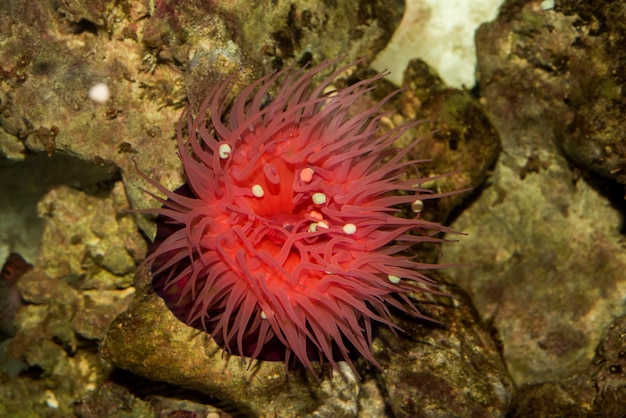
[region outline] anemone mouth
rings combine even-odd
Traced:
[[[292,231],[297,223],[302,219],[302,211],[295,211],[293,212],[277,212],[272,214],[269,218],[271,224],[282,228],[288,231]]]
[[[402,254],[418,242],[442,242],[435,234],[449,230],[439,224],[397,216],[397,207],[442,196],[420,188],[421,180],[405,180],[407,167],[419,162],[407,158],[411,148],[389,151],[394,141],[419,122],[411,122],[380,134],[378,127],[383,105],[392,95],[362,113],[350,116],[346,109],[367,92],[383,73],[332,93],[323,93],[337,76],[350,66],[340,68],[313,88],[312,77],[335,63],[330,61],[306,71],[287,70],[264,77],[243,90],[227,113],[222,102],[229,82],[212,90],[195,118],[185,109],[178,124],[178,146],[188,183],[173,193],[146,177],[166,197],[161,208],[150,211],[157,214],[157,236],[146,260],[151,268],[155,290],[179,320],[211,334],[213,339],[228,352],[262,360],[294,360],[314,373],[311,361],[327,361],[336,369],[338,360],[345,360],[355,370],[351,360],[360,356],[378,367],[371,348],[375,326],[381,324],[395,329],[390,309],[396,309],[427,320],[406,295],[411,292],[438,292],[435,282],[420,271],[434,267]],[[282,80],[283,84],[272,102],[265,106],[263,98],[271,85]]]

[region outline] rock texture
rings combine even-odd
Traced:
[[[397,336],[382,332],[375,348],[384,368],[376,371],[360,363],[361,380],[346,368],[344,376],[323,374],[320,382],[297,369],[287,376],[281,363],[244,364],[239,358],[224,356],[211,339],[176,320],[152,290],[145,270],[133,275],[145,255],[146,243],[139,231],[150,237],[154,234],[153,220],[127,211],[157,205],[141,188],[147,186],[137,173],[137,168],[172,190],[184,182],[173,138],[181,108],[189,102],[193,112],[211,87],[231,74],[234,79],[233,95],[253,79],[278,67],[345,56],[345,61],[368,57],[338,83],[351,83],[366,73],[366,65],[385,45],[402,16],[402,1],[236,1],[73,1],[28,3],[10,0],[0,3],[0,155],[23,165],[41,187],[27,199],[41,229],[28,234],[34,268],[16,283],[23,303],[16,315],[17,333],[0,346],[0,415],[15,416],[111,416],[128,414],[186,416],[194,411],[228,417],[228,411],[253,416],[434,416],[448,415],[505,416],[516,392],[490,328],[476,314],[462,290],[451,285],[444,288],[455,297],[437,296],[416,303],[444,325],[399,320],[406,332]],[[415,118],[428,120],[399,147],[426,136],[413,150],[417,158],[434,159],[422,168],[429,177],[460,171],[427,184],[436,193],[478,187],[486,180],[500,149],[499,136],[477,100],[469,92],[450,89],[424,64],[415,60],[405,74],[405,90],[397,95],[386,110],[397,113],[381,121],[385,130]],[[456,194],[424,209],[424,216],[442,220],[468,196]],[[182,397],[218,404],[220,408],[145,399],[168,398],[176,387],[183,391]],[[89,89],[100,82],[107,85],[111,98],[103,104],[89,99]],[[53,170],[73,173],[62,181],[44,182]],[[28,165],[36,158],[49,158],[55,169],[36,164],[37,170]],[[89,182],[95,166],[103,166],[108,174]],[[439,253],[425,247],[423,257],[435,262]],[[382,84],[374,94],[388,94],[394,86]],[[127,369],[126,386],[118,377],[120,368]],[[80,162],[90,162],[89,168],[71,171]],[[132,387],[151,388],[140,393]],[[14,182],[0,183],[7,190]],[[462,259],[453,254],[446,261]]]
[[[463,212],[453,226],[469,234],[461,243],[444,248],[447,257],[472,264],[471,268],[450,271],[454,281],[469,292],[482,318],[494,325],[502,345],[506,363],[520,389],[513,416],[624,416],[626,408],[615,401],[624,390],[619,363],[620,343],[610,345],[617,356],[606,355],[606,335],[617,335],[621,325],[610,324],[625,313],[626,287],[623,272],[626,265],[623,242],[624,195],[622,166],[623,130],[623,74],[624,50],[619,46],[626,35],[624,24],[626,8],[622,2],[585,2],[568,0],[555,2],[555,8],[543,11],[540,2],[506,1],[497,20],[482,26],[477,33],[479,98],[502,140],[502,152],[487,186],[469,208]]]

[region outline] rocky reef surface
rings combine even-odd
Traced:
[[[262,2],[88,1],[26,3],[11,0],[0,3],[0,262],[3,266],[0,299],[0,416],[31,417],[288,416],[560,416],[619,415],[626,381],[623,365],[626,286],[623,276],[623,144],[622,131],[623,73],[626,8],[618,2],[559,1],[553,9],[538,1],[506,1],[496,21],[482,26],[475,37],[478,54],[477,85],[471,91],[448,88],[423,61],[411,61],[403,76],[403,89],[385,108],[396,113],[382,121],[386,129],[414,119],[427,120],[397,146],[407,146],[423,136],[414,153],[432,161],[419,167],[420,175],[455,174],[427,185],[437,192],[471,189],[424,208],[425,218],[453,221],[453,229],[466,233],[439,251],[424,249],[423,260],[467,265],[431,273],[452,297],[415,295],[420,308],[442,324],[397,319],[405,333],[380,332],[373,345],[381,371],[357,361],[359,375],[322,372],[321,382],[301,370],[286,372],[283,363],[264,362],[244,363],[237,357],[224,355],[208,336],[179,322],[152,291],[149,272],[140,266],[155,230],[154,219],[129,211],[158,205],[141,188],[149,188],[137,168],[172,190],[184,182],[174,139],[178,117],[186,102],[195,110],[213,84],[234,73],[233,95],[253,79],[274,69],[339,57],[365,60],[338,84],[370,75],[367,64],[385,47],[402,16],[403,2],[352,0],[343,2],[275,1]],[[370,99],[374,101],[397,88],[382,81]],[[96,85],[106,85],[107,99],[89,92]]]

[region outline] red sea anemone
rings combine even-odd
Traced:
[[[425,179],[407,179],[407,171],[419,161],[408,160],[409,148],[398,150],[391,145],[416,122],[380,133],[381,108],[391,95],[364,112],[351,115],[348,108],[369,92],[382,73],[339,90],[330,89],[335,78],[352,66],[342,67],[315,86],[312,79],[335,64],[332,60],[307,70],[288,69],[266,76],[244,88],[228,109],[224,99],[232,83],[227,81],[211,91],[194,119],[188,107],[182,114],[178,128],[178,148],[188,184],[173,192],[149,180],[168,199],[159,199],[164,206],[148,211],[158,214],[158,232],[146,262],[152,270],[155,289],[175,315],[185,323],[211,334],[217,343],[230,353],[265,360],[297,360],[313,372],[313,360],[328,361],[336,369],[338,360],[346,360],[354,370],[352,359],[358,354],[378,366],[371,350],[374,324],[392,327],[390,306],[424,319],[407,295],[412,292],[437,291],[436,283],[419,271],[433,267],[405,254],[415,243],[439,241],[434,235],[446,229],[441,225],[419,219],[419,209],[413,219],[399,217],[401,204],[421,205],[423,200],[438,197],[419,186]],[[269,90],[279,88],[272,101],[267,103]]]

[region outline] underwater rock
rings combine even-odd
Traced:
[[[595,387],[598,392],[595,405],[599,412],[603,416],[623,416],[626,412],[626,405],[623,401],[626,395],[626,315],[617,318],[605,331],[598,348],[597,353],[592,364],[592,375],[595,379]]]
[[[29,271],[32,267],[18,253],[11,253],[7,258],[0,272],[0,340],[5,338],[14,336],[17,331],[15,323],[18,308],[22,305],[22,300],[17,286],[17,282],[22,275]]]
[[[623,311],[626,259],[623,249],[622,215],[618,209],[622,194],[618,188],[612,195],[619,198],[613,202],[601,194],[611,185],[604,184],[602,193],[586,182],[563,154],[558,143],[572,115],[569,102],[573,93],[567,60],[559,61],[557,52],[570,47],[587,27],[578,27],[578,17],[561,13],[559,1],[554,10],[542,10],[539,4],[508,1],[503,6],[497,19],[480,27],[476,34],[480,101],[500,135],[503,150],[486,187],[470,207],[461,214],[452,226],[456,229],[468,233],[468,238],[460,237],[460,242],[443,246],[446,257],[459,262],[471,264],[471,268],[449,270],[453,280],[468,292],[484,320],[493,324],[502,341],[504,358],[517,384],[536,383],[564,379],[584,371],[592,358],[604,327]]]
[[[452,299],[437,295],[429,304],[424,301],[420,304],[429,316],[441,319],[442,324],[419,323],[401,318],[399,325],[405,332],[395,336],[387,330],[380,330],[381,335],[375,342],[376,354],[382,365],[383,371],[376,375],[388,397],[389,406],[395,416],[437,417],[442,416],[472,416],[505,417],[512,403],[517,389],[509,374],[498,347],[489,330],[480,319],[466,294],[456,286],[448,284],[443,274],[437,274],[439,281],[443,282],[442,290],[452,295]]]
[[[103,337],[113,318],[127,308],[135,292],[131,285],[136,257],[142,257],[145,250],[145,242],[138,231],[132,215],[122,213],[128,206],[122,185],[119,181],[108,193],[91,194],[64,186],[53,189],[40,200],[39,209],[43,224],[43,235],[39,257],[33,268],[21,276],[17,283],[17,288],[23,302],[15,316],[16,333],[2,348],[0,376],[0,398],[6,416],[13,416],[26,405],[33,413],[43,415],[56,408],[59,415],[68,414],[73,403],[99,384],[111,368],[97,356],[96,342]],[[105,238],[114,234],[120,241],[110,241]],[[106,260],[121,260],[118,265]],[[117,265],[119,269],[108,268]]]
[[[483,410],[487,416],[504,416],[514,395],[515,389],[491,336],[476,318],[467,298],[452,287],[447,289],[462,300],[458,301],[444,296],[422,300],[421,306],[427,306],[426,313],[446,321],[444,326],[403,320],[400,324],[407,332],[398,336],[381,331],[381,338],[375,341],[374,352],[384,368],[381,372],[369,367],[364,382],[359,382],[347,366],[343,369],[344,377],[335,371],[332,378],[324,372],[321,383],[316,381],[311,374],[301,369],[291,369],[287,377],[283,363],[254,361],[249,368],[242,358],[226,354],[204,333],[187,326],[175,318],[151,287],[147,270],[143,267],[138,275],[137,296],[131,308],[115,320],[100,348],[102,356],[117,366],[152,380],[163,381],[215,397],[235,410],[251,416],[275,416],[286,417],[317,412],[323,416],[356,417],[360,405],[368,405],[364,394],[380,391],[387,394],[390,407],[395,414],[436,416],[435,412],[444,409],[461,416],[470,411]],[[371,386],[371,377],[378,380],[379,390]],[[378,410],[375,402],[368,406]]]
[[[11,0],[0,6],[2,81],[0,87],[0,152],[12,159],[28,159],[31,153],[65,154],[104,165],[118,166],[124,183],[116,183],[112,192],[86,193],[66,187],[54,187],[39,204],[39,213],[46,223],[40,259],[21,289],[28,305],[17,315],[22,327],[6,350],[26,362],[37,375],[29,389],[22,378],[0,383],[0,414],[10,415],[26,407],[45,415],[58,401],[58,414],[69,414],[70,404],[101,383],[108,367],[94,353],[94,345],[105,333],[109,319],[128,306],[131,299],[134,267],[145,255],[146,245],[127,209],[153,207],[153,202],[142,192],[135,165],[172,190],[184,182],[172,138],[181,105],[189,100],[194,107],[206,95],[206,88],[235,71],[238,87],[261,73],[293,63],[318,62],[330,57],[374,57],[385,45],[402,15],[404,1],[276,2],[250,7],[250,2],[127,2],[115,3],[82,1],[32,4]],[[328,416],[354,416],[365,408],[384,413],[386,389],[373,374],[365,374],[362,385],[346,370],[346,378],[324,375],[321,383],[294,371],[287,381],[282,363],[254,364],[249,371],[237,358],[225,356],[202,335],[183,326],[145,286],[139,274],[140,290],[133,305],[113,323],[103,344],[101,352],[122,367],[231,400],[242,411],[289,414],[301,411]],[[419,94],[408,94],[404,100],[405,115],[389,123],[390,128],[419,115],[418,108],[449,111],[438,126],[442,133],[435,148],[454,151],[454,165],[433,166],[432,174],[471,166],[471,174],[445,190],[475,186],[484,180],[498,147],[496,138],[468,93],[440,91],[441,98],[431,102]],[[89,94],[92,87],[106,84],[108,100],[93,101]],[[137,215],[136,220],[148,237],[155,235],[153,221]],[[467,136],[475,117],[480,128]],[[480,147],[480,157],[465,150]],[[459,201],[440,210],[445,215]],[[250,374],[259,381],[250,387]]]
[[[556,22],[570,21],[575,36],[571,43],[555,44],[548,54],[542,54],[541,58],[548,67],[561,68],[566,72],[563,77],[567,82],[567,89],[564,94],[571,114],[564,129],[557,131],[557,141],[565,155],[585,171],[591,171],[626,185],[626,142],[623,133],[626,129],[623,102],[626,91],[626,79],[624,75],[624,65],[626,65],[626,52],[622,46],[626,41],[626,28],[623,23],[626,18],[626,8],[619,2],[568,0],[558,2],[554,12]],[[527,45],[532,48],[532,41]]]
[[[626,415],[626,405],[624,401],[626,390],[626,316],[621,316],[613,321],[605,330],[595,356],[584,372],[558,382],[554,381],[523,386],[520,389],[510,416],[514,417],[541,416],[557,416],[580,417],[596,416],[600,417],[622,417]]]
[[[481,104],[466,91],[446,86],[437,73],[424,62],[418,59],[410,61],[403,75],[403,89],[399,96],[397,106],[405,120],[417,119],[426,121],[417,126],[416,137],[424,137],[414,148],[415,154],[427,161],[418,167],[421,174],[427,176],[450,172],[456,173],[437,181],[431,188],[436,192],[444,192],[468,190],[466,193],[460,193],[430,202],[425,211],[426,218],[430,220],[444,219],[471,194],[470,190],[477,190],[488,178],[491,169],[501,150],[499,134],[487,116]]]

